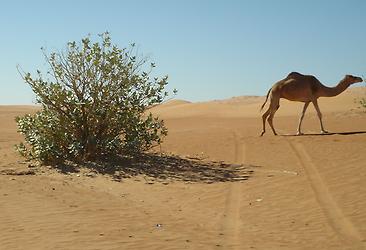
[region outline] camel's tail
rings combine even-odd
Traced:
[[[266,97],[265,101],[261,107],[260,111],[262,111],[264,107],[267,102],[269,95],[272,89],[273,88],[269,89],[269,90]]]

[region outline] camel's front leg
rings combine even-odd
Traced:
[[[309,102],[306,102],[304,105],[301,116],[300,117],[297,131],[297,135],[302,135],[303,133],[301,131],[301,127],[304,116],[309,104]]]
[[[321,133],[324,134],[328,133],[329,132],[325,130],[322,122],[322,115],[319,108],[317,100],[316,99],[313,101],[312,102],[317,112],[318,117],[320,122],[321,128]]]

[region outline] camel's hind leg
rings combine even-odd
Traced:
[[[265,126],[266,120],[270,113],[271,112],[270,107],[269,107],[266,112],[262,115],[263,128],[262,132],[260,136],[263,136],[266,131]]]
[[[268,122],[272,130],[274,135],[278,135],[277,134],[274,127],[273,123],[273,119],[275,114],[279,107],[279,104],[277,104],[272,110],[271,108],[271,112],[267,120],[268,120]]]
[[[277,98],[273,98],[273,95],[271,98],[270,105],[267,111],[263,114],[262,118],[263,122],[263,129],[261,135],[262,137],[265,132],[265,124],[266,120],[267,120],[275,136],[276,135],[277,135],[273,125],[273,118],[276,111],[278,110],[279,106],[279,99]]]

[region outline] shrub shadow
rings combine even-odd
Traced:
[[[230,164],[222,162],[208,161],[204,161],[200,159],[192,159],[182,158],[178,156],[153,154],[141,154],[141,155],[129,158],[121,156],[80,164],[70,162],[55,166],[61,173],[78,173],[82,168],[91,171],[85,175],[92,177],[95,174],[109,175],[116,181],[120,181],[124,178],[129,178],[137,176],[143,176],[148,183],[156,181],[166,183],[173,181],[179,181],[197,183],[231,182],[248,180],[253,174],[253,167],[249,165],[235,164]]]

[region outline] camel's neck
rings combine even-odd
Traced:
[[[341,93],[347,89],[350,85],[348,82],[343,79],[337,84],[338,85],[334,87],[330,87],[322,86],[322,87],[319,92],[319,96],[324,97],[331,97],[339,95]]]

